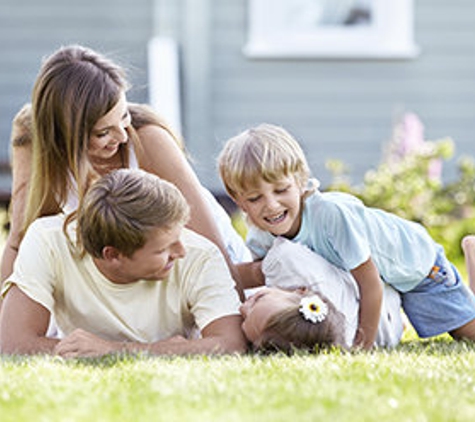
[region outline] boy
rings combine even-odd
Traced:
[[[437,245],[422,226],[377,209],[365,207],[361,201],[350,195],[336,192],[320,193],[311,181],[309,168],[302,150],[296,140],[285,130],[274,125],[264,124],[241,133],[227,142],[219,158],[220,175],[229,194],[247,215],[253,226],[249,230],[247,241],[256,259],[263,258],[278,235],[305,245],[338,267],[351,272],[359,287],[360,299],[359,325],[353,345],[368,349],[373,346],[380,316],[382,296],[382,280],[401,292],[403,308],[420,337],[429,337],[448,332],[455,338],[475,338],[475,298],[463,283],[457,270],[447,259],[441,246]],[[248,279],[254,278],[257,285],[263,281],[257,266],[240,268]]]
[[[22,241],[13,274],[7,279],[2,291],[4,298],[0,321],[0,346],[3,353],[33,354],[38,353],[56,354],[64,357],[97,356],[115,352],[135,352],[144,351],[155,354],[228,353],[245,351],[245,340],[240,329],[239,300],[224,259],[216,247],[204,238],[184,228],[189,216],[189,207],[178,189],[154,175],[138,170],[122,169],[110,173],[92,185],[82,202],[77,215],[77,230],[74,222],[59,216],[40,218],[31,225]],[[47,338],[46,334],[50,316],[54,316],[60,339]],[[192,339],[191,334],[196,326],[201,330],[201,339]]]

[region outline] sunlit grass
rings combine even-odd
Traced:
[[[420,340],[409,326],[400,345],[393,350],[377,350],[370,353],[346,353],[336,350],[317,355],[300,353],[291,357],[280,355],[261,356],[185,357],[166,358],[143,356],[110,356],[100,359],[67,361],[57,358],[41,356],[26,357],[3,357],[0,361],[0,418],[2,422],[31,420],[38,421],[207,421],[302,421],[318,419],[336,421],[471,421],[475,412],[475,344],[453,342],[447,334],[430,340]],[[242,229],[243,222],[238,220],[237,225]],[[463,262],[457,266],[464,272]]]
[[[334,351],[319,355],[300,354],[289,357],[280,355],[266,356],[193,357],[185,358],[109,357],[98,360],[65,361],[44,357],[3,360],[0,365],[0,412],[2,421],[34,420],[47,421],[61,420],[78,421],[83,420],[120,421],[143,420],[166,421],[297,421],[318,418],[340,421],[379,421],[383,420],[426,421],[470,421],[475,413],[475,377],[472,372],[475,365],[475,348],[471,345],[440,340],[428,342],[406,342],[393,351],[350,354]]]

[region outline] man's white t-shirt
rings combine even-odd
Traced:
[[[2,292],[3,296],[13,284],[17,285],[24,293],[50,311],[54,317],[61,336],[66,335],[78,327],[109,340],[122,341],[153,342],[176,335],[187,336],[197,328],[201,330],[214,320],[222,317],[239,314],[240,301],[234,287],[234,283],[224,259],[214,244],[194,232],[184,229],[181,239],[186,250],[186,256],[176,261],[168,277],[161,281],[148,281],[142,280],[126,285],[113,283],[101,274],[88,254],[82,258],[75,256],[74,248],[63,233],[63,218],[59,216],[40,218],[31,225],[22,241],[12,274],[5,283]],[[73,226],[67,230],[73,243],[75,239]]]

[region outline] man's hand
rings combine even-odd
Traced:
[[[59,342],[55,347],[53,353],[64,358],[89,357],[97,357],[123,350],[123,344],[119,342],[112,342],[103,339],[82,329],[77,329]]]

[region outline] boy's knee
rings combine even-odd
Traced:
[[[470,340],[475,340],[475,319],[458,328],[454,330],[449,333],[454,339],[459,340],[467,339]]]
[[[466,255],[467,251],[471,250],[475,251],[475,235],[467,235],[462,239],[461,244],[463,250]]]

